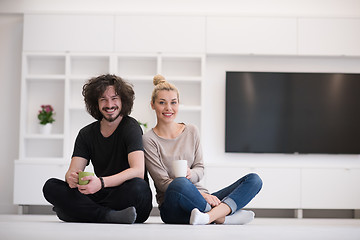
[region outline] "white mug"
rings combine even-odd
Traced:
[[[187,160],[174,160],[173,163],[173,172],[176,178],[177,177],[186,177],[187,173]]]

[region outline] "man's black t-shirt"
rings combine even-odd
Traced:
[[[81,157],[88,160],[88,165],[91,160],[95,173],[99,178],[116,174],[130,167],[128,161],[128,154],[134,151],[143,150],[142,137],[142,131],[137,121],[133,118],[128,116],[124,116],[119,125],[112,135],[106,138],[100,133],[100,121],[93,122],[80,130],[75,142],[74,150],[72,156]]]

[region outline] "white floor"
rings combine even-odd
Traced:
[[[0,215],[0,240],[7,240],[21,239],[32,240],[79,240],[98,239],[104,240],[108,239],[157,240],[187,240],[194,239],[219,240],[238,239],[236,240],[258,239],[291,240],[296,239],[307,240],[311,239],[334,240],[360,239],[360,219],[302,219],[256,218],[251,224],[240,226],[210,225],[202,226],[180,225],[171,225],[163,224],[159,217],[150,217],[148,221],[144,224],[123,225],[119,224],[95,224],[73,223],[66,223],[59,221],[55,215]]]

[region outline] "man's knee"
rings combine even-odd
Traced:
[[[45,183],[43,187],[43,191],[44,195],[46,193],[52,192],[56,185],[57,187],[58,183],[59,180],[54,178],[49,178],[51,179],[48,179]]]
[[[135,195],[139,196],[148,197],[152,195],[151,190],[149,185],[144,179],[138,178],[134,178],[130,180],[129,179],[128,184],[132,186],[129,188],[132,194]]]
[[[60,190],[62,185],[63,186],[67,184],[63,181],[55,178],[49,178],[45,183],[42,190],[44,195],[45,199],[51,203],[54,199],[58,198],[58,194],[60,193],[59,188]]]

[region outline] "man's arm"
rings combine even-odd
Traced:
[[[126,181],[133,178],[137,177],[143,179],[145,170],[144,155],[143,151],[135,151],[128,154],[128,160],[131,167],[117,174],[111,176],[103,177],[104,187],[112,187],[120,185]],[[76,186],[81,193],[86,194],[93,194],[101,189],[101,182],[99,178],[94,176],[87,176],[82,179],[85,180],[90,180],[89,184],[85,185],[78,185],[76,182]],[[73,169],[76,169],[75,163]],[[73,175],[78,176],[77,173]]]
[[[126,181],[136,177],[143,179],[144,177],[145,169],[144,152],[140,150],[136,151],[134,151],[128,154],[128,160],[130,168],[127,169],[117,174],[103,178],[104,182],[104,186],[107,187],[119,186],[120,185]]]
[[[76,188],[78,183],[78,172],[84,170],[87,164],[88,160],[84,158],[80,157],[73,157],[70,164],[69,168],[65,176],[65,179],[68,184],[69,184],[70,188]]]

